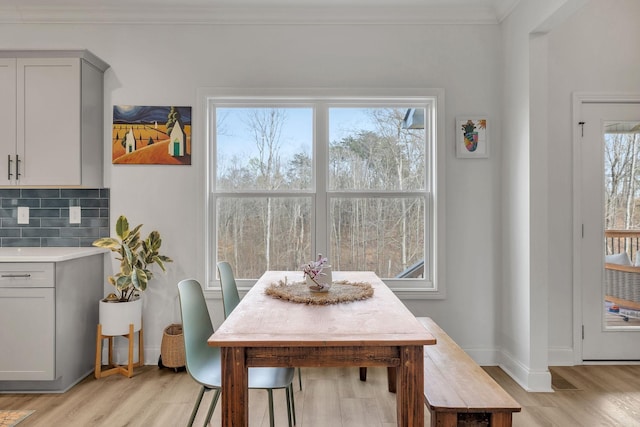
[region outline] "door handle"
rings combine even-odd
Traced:
[[[7,164],[8,170],[8,180],[10,181],[13,174],[11,172],[11,167],[12,159],[11,161],[11,156],[9,153],[8,158],[8,166]]]
[[[28,274],[2,274],[0,277],[5,278],[30,278],[31,276],[31,274],[30,274],[26,273]]]
[[[19,178],[21,175],[19,171],[19,166],[20,162],[19,157],[16,153],[16,180],[19,180]]]

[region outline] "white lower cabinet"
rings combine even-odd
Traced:
[[[55,380],[55,345],[54,341],[55,331],[55,302],[54,287],[49,288],[0,288],[0,340],[2,347],[0,354],[0,380]]]
[[[103,295],[103,254],[56,262],[22,262],[0,263],[0,392],[64,392],[92,372],[94,367],[96,330],[98,319],[98,301]]]

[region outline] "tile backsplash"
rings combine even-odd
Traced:
[[[109,236],[109,211],[110,193],[108,188],[87,189],[57,188],[2,188],[0,192],[0,247],[89,247],[96,238]],[[79,224],[69,224],[69,206],[81,206],[81,219]],[[29,224],[18,224],[18,207],[29,207]]]

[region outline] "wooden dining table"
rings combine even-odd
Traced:
[[[325,305],[298,303],[276,298],[265,293],[266,288],[279,281],[298,282],[303,280],[302,273],[293,271],[267,271],[250,290],[220,327],[208,340],[208,345],[221,347],[222,375],[222,389],[221,406],[223,427],[248,426],[248,367],[334,367],[339,366],[395,368],[397,413],[397,426],[402,427],[424,427],[424,345],[435,344],[435,339],[374,272],[333,272],[333,282],[342,281],[371,284],[374,294],[368,299]]]

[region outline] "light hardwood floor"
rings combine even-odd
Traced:
[[[0,394],[0,409],[29,409],[37,411],[18,426],[20,427],[51,426],[135,426],[148,427],[183,426],[188,418],[199,388],[186,373],[149,366],[136,369],[135,377],[128,379],[119,375],[96,380],[90,376],[65,394]],[[527,393],[497,366],[485,368],[523,407],[522,412],[514,414],[514,426],[640,426],[640,366],[600,366],[555,367],[551,369],[557,389],[554,393]],[[327,369],[303,369],[303,391],[298,390],[296,377],[295,399],[298,427],[384,427],[395,426],[395,395],[387,392],[386,369],[369,368],[367,383],[359,382],[357,368],[331,368]],[[265,427],[269,425],[266,392],[251,390],[250,395],[250,426]],[[287,427],[284,392],[276,391],[274,397],[276,408],[276,427]],[[212,426],[220,425],[220,410],[218,406],[213,417]],[[206,409],[202,408],[194,425],[202,425]],[[429,426],[429,415],[425,408],[425,425]],[[205,406],[209,403],[211,396],[208,392],[204,399]]]

